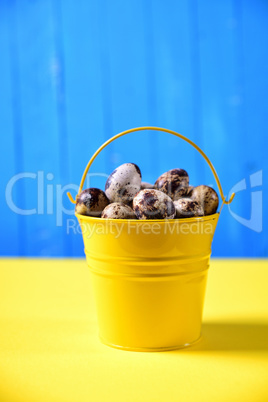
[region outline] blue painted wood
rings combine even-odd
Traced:
[[[243,238],[243,247],[242,254],[252,256],[268,256],[267,234],[267,229],[268,215],[266,207],[268,190],[268,184],[266,178],[268,171],[268,167],[267,150],[268,146],[267,129],[268,101],[267,97],[268,85],[268,76],[267,72],[268,60],[268,44],[267,3],[262,1],[251,2],[247,0],[237,2],[237,14],[240,15],[240,44],[242,51],[243,70],[241,74],[243,89],[241,120],[241,126],[243,123],[243,136],[241,140],[243,143],[243,171],[247,180],[247,198],[245,198],[245,208],[244,215],[250,217],[251,209],[257,207],[252,205],[251,197],[252,193],[261,189],[260,187],[250,188],[250,176],[259,170],[263,170],[263,182],[262,186],[263,196],[263,233],[255,233],[254,231],[244,228],[241,238]]]
[[[65,60],[65,98],[67,114],[67,121],[69,148],[70,183],[77,186],[79,185],[83,172],[88,161],[97,148],[112,134],[110,123],[107,124],[109,109],[106,108],[106,96],[109,91],[105,92],[107,77],[104,77],[103,71],[108,74],[104,62],[100,40],[101,32],[100,32],[97,2],[82,2],[78,4],[71,1],[62,2],[62,37]],[[98,187],[103,188],[106,180],[106,167],[105,152],[94,163],[84,187]],[[64,228],[66,237],[72,238],[74,255],[84,255],[82,238],[76,218],[72,215],[67,218],[67,227]],[[66,198],[66,206],[73,211],[74,207]],[[71,193],[75,196],[79,187]]]
[[[252,74],[245,77],[246,64],[245,59],[252,60],[252,53],[251,44],[254,33],[250,27],[249,22],[255,14],[255,25],[260,16],[260,24],[262,19],[255,5],[251,4],[247,20],[243,16],[242,2],[226,1],[221,3],[213,3],[208,7],[204,7],[202,2],[198,2],[198,10],[201,80],[202,114],[202,130],[204,149],[213,160],[222,182],[223,188],[228,191],[236,183],[245,178],[249,181],[249,175],[260,168],[257,164],[253,164],[251,173],[246,166],[252,158],[255,162],[258,158],[258,153],[252,153],[253,144],[262,143],[248,132],[247,118],[255,120],[259,114],[258,110],[261,100],[256,98],[251,110],[245,110],[245,106],[251,97],[251,93],[246,94],[245,90],[248,84],[254,81],[258,68],[253,69]],[[228,249],[228,255],[234,256],[238,255],[253,256],[258,255],[252,246],[258,243],[261,235],[256,233],[237,222],[230,214],[226,207],[222,215],[216,235],[213,248],[215,255],[226,255]],[[240,216],[249,218],[251,205],[250,200],[250,191],[246,190],[238,194],[234,202],[230,208]],[[253,59],[257,67],[261,58],[261,49],[266,48],[261,46],[254,51],[255,55]],[[263,35],[267,28],[263,23],[261,31]],[[258,43],[263,43],[263,39],[259,36]],[[264,161],[260,164],[264,167],[266,163]],[[265,125],[263,118],[261,124]]]
[[[198,117],[195,112],[195,99],[199,97],[196,91],[195,72],[196,68],[194,55],[194,38],[190,28],[191,24],[191,9],[188,1],[175,2],[171,0],[164,2],[152,2],[153,52],[148,61],[150,70],[154,79],[155,116],[155,124],[173,129],[196,141],[200,145],[200,139],[198,135],[197,124]],[[189,172],[191,184],[197,184],[200,167],[196,169],[199,158],[195,150],[185,143],[172,136],[159,134],[157,137],[160,149],[157,175],[176,167],[184,168]],[[200,158],[201,166],[203,162]]]
[[[237,158],[237,151],[240,147],[241,133],[238,105],[234,102],[240,95],[237,81],[238,75],[239,61],[236,55],[235,24],[232,1],[228,0],[217,4],[213,3],[208,7],[204,7],[201,1],[195,2],[198,15],[198,28],[200,63],[201,126],[203,141],[203,148],[213,162],[218,173],[226,194],[232,185],[240,179],[243,171],[239,163],[234,173],[233,166]],[[220,220],[213,247],[215,255],[224,255],[227,246],[231,255],[241,252],[241,242],[236,242],[241,232],[241,227],[232,218],[225,207]],[[206,169],[204,175],[206,184],[210,183],[215,185],[215,181],[211,179],[211,173]]]
[[[151,124],[149,99],[151,99],[147,66],[148,52],[148,44],[145,39],[146,31],[144,3],[142,0],[128,3],[122,0],[111,2],[99,3],[100,41],[103,59],[108,66],[106,70],[102,69],[103,82],[105,86],[103,90],[105,133],[106,138],[127,128]],[[150,182],[153,178],[152,165],[153,160],[158,161],[154,141],[154,159],[152,155],[152,146],[153,134],[142,132],[143,133],[131,134],[114,142],[105,153],[107,162],[106,169],[108,174],[117,166],[128,161],[136,162],[140,166],[144,179]]]
[[[64,47],[63,34],[62,9],[62,5],[61,1],[51,1],[51,8],[53,32],[53,41],[55,56],[54,62],[56,67],[53,91],[56,97],[56,102],[58,135],[60,172],[60,176],[62,188],[60,188],[56,194],[60,194],[56,198],[56,202],[57,206],[56,211],[59,210],[58,205],[64,213],[61,213],[56,212],[56,219],[57,225],[62,228],[64,255],[69,256],[73,256],[73,237],[68,235],[67,231],[68,223],[68,219],[73,218],[71,208],[71,216],[70,213],[70,205],[66,196],[69,189],[68,186],[70,182],[70,142],[68,130],[67,118],[66,107],[67,109],[66,94],[66,67]]]
[[[224,207],[213,245],[213,256],[268,256],[266,236],[267,211],[263,210],[263,233],[257,233],[234,219],[232,212],[243,218],[250,218],[252,192],[249,176],[263,169],[263,185],[252,189],[256,191],[263,189],[265,205],[268,184],[265,178],[268,164],[266,156],[267,96],[268,87],[267,64],[268,33],[266,4],[262,1],[227,0],[223,2],[192,0],[142,1],[128,2],[122,1],[54,0],[33,2],[21,1],[0,1],[0,119],[2,142],[0,163],[2,189],[15,173],[29,172],[32,176],[18,182],[14,188],[14,200],[23,209],[38,208],[40,213],[28,216],[16,215],[4,204],[1,223],[5,230],[0,232],[1,255],[34,255],[83,256],[82,239],[72,213],[73,207],[65,196],[68,189],[75,195],[84,169],[93,152],[109,137],[128,128],[144,125],[158,125],[176,130],[195,141],[208,155],[214,164],[227,195],[231,187],[245,178],[247,189],[239,192],[230,208]],[[105,149],[93,165],[90,173],[95,175],[85,185],[104,188],[106,177],[117,165],[131,160],[140,165],[144,180],[153,182],[162,172],[175,167],[182,167],[189,171],[191,183],[195,185],[202,183],[215,185],[211,173],[203,160],[190,146],[167,134],[142,132],[120,139]],[[55,213],[62,198],[68,214]],[[41,195],[37,197],[37,173]]]
[[[28,216],[22,216],[25,227],[22,237],[25,238],[25,255],[60,255],[67,252],[67,247],[64,247],[62,228],[56,225],[56,198],[54,193],[54,213],[50,215],[46,213],[46,205],[42,198],[46,196],[47,174],[52,173],[54,178],[50,182],[54,184],[63,182],[60,175],[60,142],[59,127],[57,117],[58,111],[55,87],[57,77],[55,71],[57,67],[57,61],[54,42],[51,8],[49,2],[33,2],[24,1],[10,3],[10,13],[15,16],[12,28],[17,32],[16,43],[18,54],[17,61],[20,81],[16,83],[20,97],[18,107],[21,114],[20,128],[23,140],[22,146],[15,144],[18,153],[22,155],[24,171],[37,176],[33,178],[27,178],[23,181],[25,190],[25,209],[36,209],[35,213]],[[38,185],[41,193],[38,196]]]
[[[0,2],[0,52],[1,56],[0,69],[0,117],[1,149],[0,166],[1,178],[0,182],[1,194],[1,226],[2,228],[0,238],[0,254],[14,256],[23,253],[23,241],[20,241],[21,234],[20,233],[21,226],[20,217],[9,208],[11,202],[18,206],[19,197],[18,186],[12,192],[12,188],[8,193],[8,201],[5,200],[5,189],[9,181],[17,174],[23,170],[21,163],[21,158],[17,159],[18,155],[14,152],[16,143],[20,137],[19,118],[17,106],[18,93],[14,84],[14,76],[17,77],[17,71],[15,65],[16,61],[15,54],[11,54],[10,49],[14,42],[14,32],[11,32],[11,25],[9,17],[9,9],[6,3]]]

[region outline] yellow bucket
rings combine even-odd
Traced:
[[[191,345],[200,338],[203,306],[213,237],[219,216],[219,212],[209,216],[169,220],[123,220],[95,218],[76,214],[82,229],[87,262],[92,274],[93,286],[97,308],[100,338],[103,343],[116,348],[138,351],[159,351],[176,349]],[[129,133],[142,130],[157,130],[173,134],[183,139],[195,147],[203,156],[211,168],[218,185],[223,204],[232,202],[234,194],[226,201],[215,169],[203,151],[191,141],[182,135],[170,130],[154,127],[141,127],[125,131],[113,137],[99,148],[88,163],[80,184],[79,195],[82,190],[85,178],[92,163],[101,150],[114,140]],[[75,203],[70,194],[68,194],[71,201]]]

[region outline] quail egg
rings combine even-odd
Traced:
[[[109,201],[107,197],[103,191],[97,188],[89,188],[82,191],[77,198],[75,210],[78,214],[90,216],[100,217],[103,210],[109,203]]]
[[[141,182],[141,190],[144,189],[153,189],[154,187],[154,185],[150,183],[146,182]]]
[[[163,192],[169,196],[172,200],[176,198],[177,193],[181,187],[187,187],[189,184],[189,177],[187,172],[183,169],[173,169],[169,171],[164,173],[156,180],[155,184],[155,188]]]
[[[204,215],[204,211],[200,203],[197,201],[190,198],[180,198],[179,200],[175,201],[174,200],[174,204],[176,212],[176,218],[188,218],[192,217],[203,216]]]
[[[138,219],[173,219],[175,215],[175,208],[173,202],[169,196],[158,190],[152,189],[144,189],[139,192],[133,199],[133,209]]]
[[[198,186],[193,188],[192,192],[191,193],[191,198],[194,200],[198,201],[202,206],[204,210],[204,215],[210,215],[216,213],[218,207],[219,201],[218,196],[215,190],[212,188],[208,186],[204,185],[200,185]]]
[[[117,202],[130,203],[135,195],[141,188],[141,173],[139,168],[136,164],[130,163],[126,163],[121,165],[111,173],[106,182],[105,190],[106,195],[111,202]]]
[[[185,187],[181,187],[177,190],[175,195],[174,196],[174,201],[179,199],[182,198],[187,198],[191,196],[191,191],[192,193],[193,186],[183,186]]]
[[[116,202],[110,204],[106,206],[102,213],[101,217],[107,219],[136,219],[134,212],[129,206],[124,204],[120,202]]]

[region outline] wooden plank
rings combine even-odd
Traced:
[[[151,85],[154,90],[152,94],[155,98],[155,108],[153,117],[157,125],[169,128],[179,132],[200,144],[200,138],[195,132],[197,128],[195,110],[196,84],[193,78],[195,69],[193,53],[193,42],[191,26],[191,11],[188,1],[176,2],[169,0],[165,3],[159,2],[152,2],[152,19],[153,35],[152,42],[147,45],[153,49],[147,61],[154,81]],[[170,169],[177,167],[186,169],[189,174],[191,183],[196,185],[198,181],[198,171],[196,163],[198,156],[195,150],[183,141],[169,135],[158,135],[157,139],[159,146],[159,161],[157,165],[158,175]],[[146,28],[150,31],[150,26],[145,22]],[[150,2],[145,2],[150,13],[149,6]]]
[[[8,199],[5,199],[5,192],[8,182],[17,174],[22,171],[21,158],[17,158],[16,147],[20,137],[20,124],[17,105],[18,95],[15,91],[17,74],[16,67],[16,51],[14,44],[12,32],[13,27],[10,23],[7,2],[0,2],[0,52],[1,56],[0,69],[0,121],[1,143],[1,152],[0,163],[1,179],[0,183],[1,189],[1,225],[2,229],[0,233],[0,255],[14,256],[19,255],[23,255],[24,250],[23,243],[23,238],[20,242],[24,229],[21,223],[21,218],[10,207],[14,209],[11,204],[22,207],[23,206],[20,202],[21,198],[21,182],[16,182],[8,192]]]
[[[268,81],[267,67],[268,63],[268,38],[267,3],[259,1],[254,2],[246,1],[235,3],[235,14],[238,21],[238,33],[240,40],[240,53],[242,67],[241,71],[242,101],[241,106],[242,110],[241,117],[241,124],[243,128],[243,136],[241,137],[239,154],[244,156],[242,160],[243,171],[247,181],[247,190],[239,194],[240,198],[244,201],[243,216],[249,219],[254,209],[259,211],[259,217],[261,220],[261,208],[262,210],[262,232],[258,233],[246,227],[243,228],[242,239],[242,255],[253,257],[259,256],[264,257],[268,256],[267,233],[268,212],[265,206],[266,196],[268,189],[268,184],[265,178],[268,170],[267,150],[268,146],[267,129],[268,99],[267,101]],[[263,182],[262,186],[258,186],[251,188],[250,177],[262,170]],[[258,200],[253,205],[252,200],[253,192],[263,191],[263,208]],[[253,226],[257,227],[259,222],[252,222]],[[252,178],[253,185],[258,183]]]
[[[55,185],[61,183],[59,155],[59,145],[57,111],[57,100],[55,94],[57,74],[55,70],[56,63],[51,10],[49,2],[24,2],[9,3],[9,13],[16,17],[15,24],[17,35],[16,39],[18,51],[18,66],[20,81],[18,85],[20,96],[21,129],[23,146],[18,148],[24,162],[23,170],[35,174],[40,172],[38,178],[24,180],[25,192],[25,209],[37,208],[37,213],[23,217],[26,227],[24,235],[25,241],[25,254],[31,256],[48,256],[68,254],[68,250],[63,248],[62,227],[57,226],[56,215],[56,196],[52,197],[54,210],[52,214],[47,214],[47,205],[45,200],[47,183],[51,183],[55,191]],[[53,174],[51,182],[46,179],[49,173]]]
[[[133,2],[126,2],[122,0],[117,0],[113,2],[99,2],[100,43],[102,59],[102,77],[106,86],[103,87],[104,121],[107,128],[106,137],[129,128],[146,125],[150,122],[150,98],[149,87],[147,46],[145,38],[145,28],[144,3],[140,0]],[[156,163],[158,159],[155,148],[154,136],[147,132],[140,132],[123,137],[110,146],[106,153],[107,169],[108,174],[117,166],[126,162],[133,162],[138,164],[146,181],[152,181],[154,176],[152,161]]]
[[[104,106],[107,101],[105,83],[109,74],[104,63],[100,41],[100,35],[97,2],[82,2],[78,4],[71,1],[62,2],[62,42],[65,64],[65,89],[66,117],[69,140],[69,157],[70,183],[78,186],[87,163],[92,155],[105,140],[114,134],[108,122],[107,111]],[[105,152],[103,152],[94,163],[90,171],[93,176],[89,176],[84,187],[99,187],[104,189],[106,178],[105,174],[109,172],[106,168]],[[79,256],[84,255],[82,238],[77,221],[74,216],[68,216],[66,236],[72,239],[74,255]],[[71,194],[76,195],[78,189]],[[68,208],[72,208],[69,203]]]
[[[240,62],[237,57],[236,23],[233,12],[233,1],[227,1],[219,3],[203,2],[192,2],[198,14],[199,47],[200,57],[200,69],[202,132],[204,150],[214,164],[220,178],[225,194],[227,194],[231,187],[244,177],[244,172],[240,161],[244,158],[240,153],[243,134],[243,128],[241,124],[239,100],[241,96],[239,84],[240,75],[239,74]],[[213,255],[225,256],[230,255],[243,255],[243,243],[240,239],[244,228],[229,215],[228,208],[224,207],[213,245]],[[215,182],[207,168],[204,173],[205,184],[212,184],[216,187]],[[233,205],[238,203],[240,211],[242,203],[236,199]]]
[[[60,170],[60,180],[61,186],[57,186],[58,189],[56,198],[58,207],[60,205],[60,213],[56,212],[57,225],[62,226],[63,248],[63,255],[72,256],[73,254],[73,237],[68,235],[68,220],[73,217],[73,207],[70,203],[67,197],[67,192],[70,188],[70,144],[67,116],[66,93],[66,65],[64,48],[62,14],[62,1],[56,1],[51,0],[51,9],[54,55],[53,73],[54,83],[53,90],[55,98],[55,103],[57,119],[58,146],[58,154]],[[57,206],[55,211],[59,211]]]

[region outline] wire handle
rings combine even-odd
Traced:
[[[203,151],[192,141],[186,137],[172,130],[156,127],[144,126],[146,127],[140,127],[127,130],[120,133],[112,137],[101,146],[93,155],[89,161],[83,174],[80,184],[78,194],[76,195],[76,199],[81,192],[83,187],[86,176],[92,164],[95,159],[104,148],[112,142],[120,137],[134,132],[146,130],[152,130],[166,132],[178,137],[189,143],[191,145],[201,154],[208,164],[213,174],[218,186],[220,194],[223,204],[230,204],[233,200],[235,193],[232,193],[229,200],[227,201],[223,193],[222,187],[218,176],[216,171],[213,165],[209,159]],[[77,202],[73,198],[69,191],[67,194],[71,202],[75,204]]]

